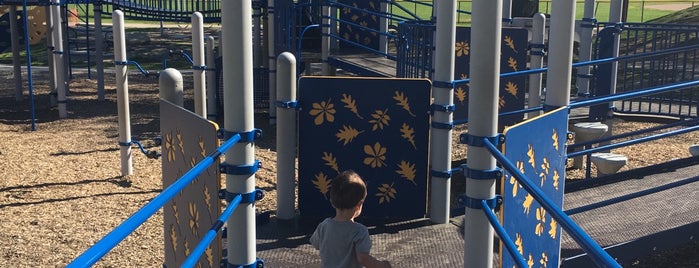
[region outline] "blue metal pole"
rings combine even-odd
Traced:
[[[36,130],[35,109],[34,100],[33,87],[33,83],[31,67],[31,50],[30,45],[29,34],[28,29],[29,27],[27,7],[27,1],[23,0],[23,11],[24,29],[26,49],[27,66],[28,80],[30,101],[31,121],[31,130],[34,131]],[[14,20],[16,18],[10,18]]]
[[[213,164],[215,159],[224,153],[240,140],[240,134],[235,134],[208,156],[202,160],[165,190],[144,206],[87,250],[71,262],[67,267],[71,268],[82,267],[90,267],[117,245],[150,217],[155,213],[184,188],[190,184],[195,178]]]
[[[527,179],[525,175],[521,173],[517,167],[498,150],[496,146],[491,143],[488,139],[483,139],[484,145],[505,169],[513,175],[524,189],[534,197],[542,206],[561,226],[590,256],[598,267],[622,267],[588,235],[567,215],[550,200],[540,188],[534,185]]]
[[[491,225],[492,225],[495,231],[503,242],[503,244],[510,255],[514,260],[516,262],[517,266],[521,268],[525,267],[529,267],[526,263],[523,257],[516,248],[514,243],[507,233],[503,226],[498,221],[497,217],[489,207],[486,200],[481,200],[482,209]]]
[[[228,205],[221,215],[217,220],[214,225],[210,228],[194,250],[191,253],[183,263],[181,267],[194,267],[197,263],[199,259],[206,249],[214,239],[219,231],[227,220],[235,210],[238,206],[242,200],[242,196],[238,193]]]

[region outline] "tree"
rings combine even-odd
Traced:
[[[512,0],[512,12],[511,17],[531,17],[535,14],[539,12],[539,0]]]

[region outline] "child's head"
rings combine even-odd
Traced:
[[[367,194],[367,191],[365,183],[357,173],[351,170],[346,170],[333,179],[331,183],[330,198],[333,207],[340,210],[353,209],[362,203]]]

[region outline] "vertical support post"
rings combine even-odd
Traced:
[[[480,137],[492,137],[497,134],[498,118],[498,104],[500,64],[500,53],[502,26],[501,12],[503,0],[475,0],[473,4],[471,39],[472,41],[470,65],[478,68],[471,68],[471,84],[468,113],[472,115],[479,115],[469,117],[469,135]],[[494,231],[485,214],[481,210],[467,207],[465,212],[464,233],[464,265],[468,264],[469,267],[492,267],[493,259],[493,235]],[[495,197],[496,179],[477,179],[466,177],[466,197],[474,199],[491,199]],[[475,170],[491,170],[496,168],[496,161],[486,148],[468,145],[468,168]]]
[[[13,5],[9,5],[9,20],[11,35],[11,43],[13,63],[14,76],[15,88],[15,100],[18,102],[23,101],[22,79],[21,61],[20,50],[19,29],[17,21],[17,6]]]
[[[277,107],[278,123],[276,132],[277,136],[277,218],[285,220],[289,220],[295,218],[295,167],[296,145],[296,111],[293,109]],[[279,54],[277,62],[278,78],[276,97],[277,102],[296,102],[296,60],[293,54],[288,52]]]
[[[57,80],[55,85],[56,87],[59,118],[67,118],[67,101],[66,97],[67,89],[66,76],[64,57],[64,46],[62,34],[62,21],[60,11],[60,0],[52,0],[51,6],[53,26],[52,37],[54,45],[53,56]]]
[[[504,19],[511,19],[512,17],[512,0],[503,0],[502,17]]]
[[[619,24],[622,22],[622,18],[623,0],[611,0],[610,5],[609,21]],[[617,80],[618,61],[614,61],[611,63],[610,86],[610,94],[616,94]],[[620,35],[618,32],[614,34],[614,42],[612,50],[612,54],[613,58],[619,57],[620,39]],[[605,123],[608,127],[608,131],[601,137],[604,138],[614,135],[614,131],[613,122],[605,119]],[[608,118],[611,118],[614,103],[610,101],[609,105],[609,111]],[[612,141],[607,141],[599,144],[600,146],[609,145]],[[602,152],[610,152],[610,150],[606,150]]]
[[[102,1],[94,1],[93,9],[94,13],[94,18],[95,30],[94,34],[95,38],[96,63],[97,81],[97,87],[98,101],[102,102],[105,100],[104,81],[104,72],[103,53],[104,49],[103,45],[103,32],[101,19],[102,13]]]
[[[195,113],[204,118],[207,116],[206,105],[206,94],[205,89],[206,75],[203,68],[204,64],[204,40],[203,17],[200,12],[194,12],[191,19],[192,27],[192,42],[193,72],[194,100]]]
[[[53,13],[52,9],[50,5],[45,7],[45,11],[48,17],[46,22],[47,30],[48,34],[46,35],[47,49],[47,60],[48,68],[50,76],[50,107],[57,107],[57,97],[56,84],[58,80],[57,75],[56,68],[56,64],[54,61],[53,52],[55,48],[54,44],[53,35],[54,26],[53,25]]]
[[[332,66],[328,62],[329,52],[331,48],[331,40],[330,36],[331,32],[331,22],[330,18],[331,10],[331,6],[325,1],[321,7],[322,11],[321,26],[322,31],[321,44],[321,60],[323,61],[322,66],[322,74],[326,76],[334,75],[334,71]]]
[[[160,98],[168,101],[178,106],[182,107],[184,102],[183,85],[183,78],[181,74],[177,69],[171,68],[167,68],[160,72],[159,79],[159,94]]]
[[[379,51],[383,53],[387,54],[388,50],[388,39],[387,35],[383,34],[379,34]],[[378,30],[382,33],[388,33],[389,22],[388,18],[382,16],[382,17],[379,18],[379,24],[380,30]],[[388,2],[386,1],[381,1],[380,4],[380,12],[383,14],[388,14]]]
[[[261,50],[262,46],[262,42],[261,23],[261,12],[262,8],[259,6],[253,6],[253,27],[252,31],[253,33],[253,50],[254,54],[253,59],[253,67],[257,68],[258,67],[262,66],[263,59],[265,54],[266,50]]]
[[[212,75],[212,73],[208,73],[206,77],[206,92],[207,118],[211,120],[216,120],[217,116],[216,83],[216,75]],[[214,70],[211,68],[222,68],[222,66],[216,66],[215,47],[215,40],[213,36],[207,36],[205,44],[206,52],[206,64],[209,70]]]
[[[454,52],[456,20],[456,0],[441,1],[437,8],[438,19],[436,23],[435,66],[434,81],[451,83],[454,79]],[[432,170],[440,172],[451,171],[451,152],[452,132],[451,128],[438,128],[432,127],[430,130],[431,134],[430,145],[430,161]],[[437,223],[447,223],[449,219],[450,203],[450,177],[446,178],[432,175],[430,179],[430,207],[429,212],[431,221]],[[443,87],[433,86],[432,95],[435,105],[453,106],[453,86]],[[432,121],[446,125],[451,125],[453,120],[453,113],[449,111],[434,111]]]
[[[575,16],[575,0],[562,0],[552,2],[551,13],[549,47],[547,81],[547,93],[545,107],[555,108],[568,105],[570,101],[570,96],[573,48]]]
[[[580,63],[581,62],[591,61],[592,45],[592,33],[593,29],[596,25],[594,15],[594,10],[595,0],[585,0],[584,6],[583,17],[580,27],[579,58]],[[577,90],[577,95],[581,97],[589,97],[590,76],[591,66],[583,66],[577,68],[576,84]]]
[[[269,78],[268,82],[269,94],[269,120],[270,124],[276,124],[276,109],[272,105],[276,98],[276,52],[275,33],[276,29],[275,22],[275,15],[274,0],[268,0],[268,32],[268,50]]]
[[[225,45],[222,49],[224,69],[225,73],[223,78],[224,86],[224,126],[226,131],[241,133],[253,131],[254,123],[252,50],[251,31],[251,1],[221,1],[222,19],[222,34]],[[227,255],[228,265],[233,267],[249,265],[256,261],[255,220],[255,210],[253,202],[239,205],[227,222],[228,226],[235,227],[229,229]],[[236,143],[225,155],[225,164],[233,166],[254,164],[254,146],[252,141]],[[233,193],[250,193],[254,191],[255,183],[255,174],[236,175],[226,174],[226,191]]]
[[[127,62],[126,51],[125,33],[124,26],[124,16],[122,10],[116,10],[112,12],[113,28],[114,57],[115,63],[115,68],[117,95],[119,138],[121,166],[121,172],[122,176],[133,175],[132,163],[131,142],[130,118],[128,88],[128,78],[126,60]]]
[[[531,44],[534,45],[531,52],[531,60],[530,58],[531,69],[539,69],[543,67],[544,52],[546,23],[546,16],[542,13],[538,13],[533,16],[532,33],[532,37]],[[542,73],[534,74],[529,76],[529,83],[528,106],[529,108],[541,106],[541,103]],[[531,118],[541,114],[540,111],[536,111],[528,113],[528,118]]]

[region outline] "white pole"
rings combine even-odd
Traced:
[[[124,23],[124,16],[122,10],[116,10],[112,12],[113,28],[113,40],[115,63],[120,63],[115,65],[117,96],[119,134],[121,164],[121,172],[122,176],[133,175],[132,163],[131,144],[130,115],[129,107],[128,84],[127,65],[124,63],[127,62]]]
[[[22,101],[23,99],[22,79],[22,75],[20,57],[19,28],[17,22],[17,6],[13,5],[9,5],[9,20],[11,35],[11,43],[13,63],[14,76],[15,88],[15,98],[17,102]]]
[[[58,80],[56,70],[56,64],[54,61],[53,52],[54,48],[53,33],[53,12],[50,5],[45,7],[45,11],[48,17],[46,21],[47,32],[46,39],[48,51],[47,52],[47,58],[48,68],[50,76],[50,107],[57,107],[57,97],[56,84]]]
[[[206,105],[206,94],[205,90],[206,76],[205,72],[202,68],[204,65],[204,40],[203,17],[200,12],[194,12],[191,19],[192,27],[192,45],[193,69],[194,103],[195,113],[204,118],[207,116]]]
[[[206,77],[206,94],[207,114],[207,118],[211,120],[216,120],[217,116],[217,106],[216,91],[218,90],[216,86],[216,75],[209,73]],[[213,36],[207,36],[205,45],[206,51],[206,64],[209,69],[216,68],[223,68],[220,66],[216,66],[215,47],[215,40]]]
[[[537,74],[533,74],[529,76],[529,86],[528,107],[531,108],[541,106],[541,90],[543,73],[539,73]],[[544,46],[545,43],[546,17],[543,13],[538,13],[533,16],[532,33],[531,45],[537,44],[536,45]],[[530,61],[531,69],[538,69],[543,67],[543,58],[544,49],[541,47],[533,47],[531,53],[531,57]],[[541,114],[540,111],[536,111],[528,113],[528,119]]]
[[[269,93],[269,120],[270,124],[276,124],[276,110],[273,105],[276,98],[276,61],[275,32],[275,15],[274,0],[268,0],[268,20],[267,24],[268,28],[268,44],[269,79],[268,83]]]
[[[321,21],[323,26],[321,27],[322,31],[321,44],[321,58],[323,62],[322,67],[322,75],[329,76],[335,74],[335,71],[331,65],[327,63],[329,52],[332,47],[330,35],[332,31],[333,24],[329,18],[332,9],[330,5],[326,3],[327,4],[322,5],[322,17]]]
[[[57,78],[55,86],[56,86],[57,98],[59,114],[59,118],[67,118],[67,103],[66,96],[67,86],[64,68],[64,57],[63,44],[60,9],[60,0],[52,0],[52,4],[51,8],[52,14],[53,26],[52,37],[54,45],[53,58],[56,69],[56,76]]]
[[[456,18],[456,0],[439,2],[437,13],[439,18],[436,23],[435,64],[434,81],[451,83],[454,79],[454,53]],[[449,219],[450,203],[450,177],[431,176],[430,191],[430,207],[429,212],[431,221],[437,223],[447,223]],[[441,128],[431,127],[430,156],[431,169],[440,172],[447,172],[451,170],[451,152],[452,132],[451,128]],[[453,88],[433,86],[432,95],[435,105],[453,106]],[[452,112],[442,111],[435,111],[431,121],[446,124],[451,124],[453,117]]]
[[[103,52],[104,51],[103,44],[103,35],[101,18],[102,14],[102,5],[101,1],[95,1],[93,6],[94,14],[94,20],[95,30],[94,34],[95,38],[96,63],[97,79],[97,83],[98,101],[105,101],[104,80],[104,75]]]
[[[171,68],[167,68],[159,73],[159,94],[160,98],[168,101],[172,103],[181,107],[183,106],[184,99],[183,88],[183,78],[181,74],[177,69]]]
[[[610,9],[609,18],[610,22],[621,23],[622,21],[623,0],[612,0],[610,3]],[[610,94],[616,94],[617,78],[618,62],[614,61],[612,64],[612,72],[610,76],[611,77]],[[620,39],[620,34],[614,34],[614,42],[613,46],[612,55],[615,58],[619,57]],[[605,120],[605,124],[607,124],[608,128],[607,132],[601,137],[603,138],[608,137],[614,134],[613,128],[613,122],[609,120]],[[601,146],[605,145],[609,145],[612,141],[607,141],[599,144]],[[615,104],[612,102],[607,105],[611,108]],[[610,116],[613,111],[609,110]],[[608,149],[603,152],[610,152]]]
[[[547,81],[546,106],[551,107],[560,107],[568,105],[570,101],[570,96],[573,48],[575,16],[575,0],[552,1],[551,14],[549,44]]]
[[[379,50],[383,53],[387,53],[388,51],[388,37],[384,34],[380,35],[379,44]],[[380,17],[379,20],[380,32],[383,33],[388,33],[389,19],[385,17]],[[388,4],[390,4],[386,1],[381,1],[380,6],[380,12],[383,14],[388,14]]]
[[[295,218],[295,167],[296,145],[296,111],[292,109],[277,107],[278,123],[276,132],[277,137],[277,218],[285,220],[289,220]],[[279,54],[277,62],[278,78],[276,97],[276,101],[291,102],[296,101],[296,60],[293,54],[288,52]]]
[[[595,0],[585,0],[584,7],[583,20],[581,23],[579,49],[579,62],[591,61],[592,45],[592,32],[595,25],[593,22],[594,16],[594,12]],[[591,69],[591,66],[583,66],[577,68],[576,86],[578,92],[577,96],[585,97],[589,96],[589,90],[590,82],[589,77]]]
[[[511,19],[512,15],[512,0],[503,0],[502,17],[504,19]]]
[[[252,46],[251,37],[252,33],[251,16],[251,1],[221,1],[222,18],[223,53],[223,64],[225,73],[223,77],[224,87],[224,126],[226,131],[236,132],[240,133],[253,131],[254,125]],[[228,234],[228,265],[236,266],[253,264],[256,260],[256,245],[255,208],[253,203],[241,203],[226,224],[231,227]],[[233,166],[254,165],[254,147],[253,142],[240,142],[225,153],[225,164]],[[226,174],[226,191],[240,194],[253,192],[255,187],[255,174],[234,175]]]
[[[471,51],[470,68],[471,76],[469,106],[468,110],[469,118],[468,134],[477,137],[492,137],[497,134],[498,118],[498,100],[499,88],[501,32],[502,22],[501,18],[502,0],[475,0],[472,7]],[[493,229],[482,210],[468,207],[465,210],[464,233],[464,267],[492,267],[493,257]],[[466,197],[474,199],[491,199],[495,197],[496,179],[475,179],[466,177]],[[468,145],[468,168],[481,171],[496,169],[496,161],[486,148]]]

